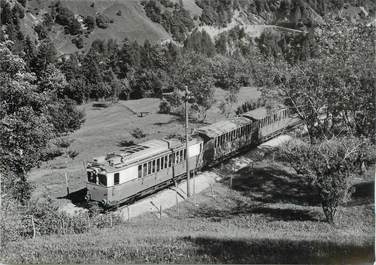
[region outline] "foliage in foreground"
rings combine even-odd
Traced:
[[[106,215],[95,213],[82,212],[74,215],[70,215],[65,212],[60,210],[56,202],[47,197],[29,202],[28,206],[22,206],[17,201],[10,199],[5,200],[2,204],[0,219],[1,243],[2,247],[10,242],[35,237],[50,235],[81,234],[100,228],[111,227],[121,222],[120,217],[110,214]]]
[[[338,206],[346,200],[350,194],[349,193],[351,178],[362,173],[362,167],[370,165],[376,161],[376,148],[371,144],[369,140],[350,137],[344,138],[333,138],[322,142],[318,144],[310,144],[290,141],[279,148],[277,153],[276,158],[287,163],[296,170],[297,173],[303,177],[308,179],[312,186],[315,190],[325,215],[329,223],[334,223],[334,220]]]

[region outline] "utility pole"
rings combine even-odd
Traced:
[[[186,153],[186,165],[187,183],[187,197],[189,197],[191,196],[190,189],[190,181],[189,162],[189,157],[188,138],[188,103],[189,93],[188,88],[189,87],[185,86],[185,127]]]

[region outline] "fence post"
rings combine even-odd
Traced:
[[[68,175],[66,171],[65,173],[65,179],[66,185],[67,195],[69,195],[70,191],[69,193],[68,179]]]
[[[211,183],[210,185],[211,195],[214,199],[213,189],[213,185]]]
[[[231,174],[230,179],[230,188],[232,188],[233,184],[233,177]]]
[[[160,205],[159,213],[160,217],[161,220],[162,218],[162,205]]]
[[[178,193],[176,188],[175,191],[176,203],[177,213],[178,217],[180,215],[179,212],[179,208]]]
[[[128,205],[127,207],[128,219],[128,223],[130,220],[130,210]]]
[[[112,213],[110,213],[110,227],[114,226],[113,225]]]

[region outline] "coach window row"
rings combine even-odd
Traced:
[[[168,155],[164,156],[153,160],[142,164],[138,166],[138,178],[141,178],[158,172],[164,169],[172,167],[173,158],[171,153]]]
[[[229,141],[232,141],[236,139],[250,134],[252,130],[252,124],[248,124],[248,125],[236,129],[230,132],[224,134],[220,136],[215,138],[215,147],[217,147]]]
[[[281,121],[279,120],[286,119],[288,117],[288,113],[286,109],[278,113],[276,113],[270,116],[268,116],[260,120],[260,126],[262,127],[270,125],[273,123],[277,122],[275,121]]]

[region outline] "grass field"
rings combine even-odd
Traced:
[[[227,180],[214,185],[212,191],[208,189],[191,199],[179,204],[179,216],[176,207],[165,211],[161,220],[152,213],[143,215],[111,228],[103,229],[84,234],[42,237],[9,244],[1,253],[8,263],[150,263],[159,262],[188,263],[301,263],[358,264],[372,261],[374,242],[373,194],[372,183],[367,184],[355,193],[352,200],[340,209],[335,228],[325,222],[321,209],[311,198],[311,191],[285,167],[274,163],[266,163],[256,163],[255,168],[245,168],[234,174],[233,186],[231,189]],[[227,170],[223,169],[222,173],[226,174]]]

